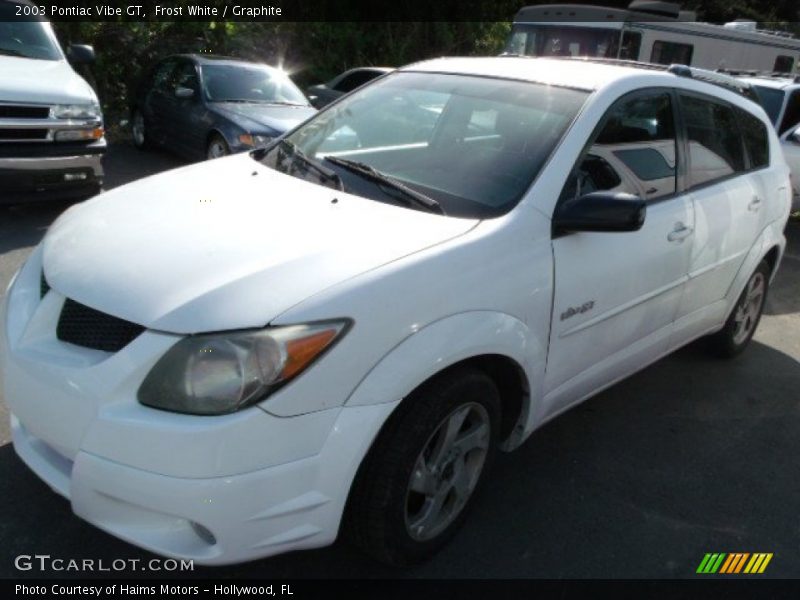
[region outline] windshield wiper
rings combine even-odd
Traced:
[[[422,207],[429,211],[434,212],[444,215],[445,213],[438,201],[422,193],[412,189],[388,175],[383,173],[364,163],[350,160],[328,155],[323,159],[371,180],[376,183],[387,186],[402,193],[405,198]]]
[[[0,54],[5,55],[19,57],[31,58],[18,51],[10,49],[2,48],[0,48]]]
[[[343,191],[344,187],[343,183],[339,175],[335,172],[322,166],[307,156],[292,142],[286,139],[281,139],[275,144],[279,151],[288,151],[285,155],[292,159],[297,159],[309,168],[314,170],[328,180],[334,182],[338,190]]]

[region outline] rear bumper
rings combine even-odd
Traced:
[[[71,199],[85,197],[98,193],[102,186],[104,173],[101,160],[106,146],[104,141],[100,144],[96,144],[82,148],[79,154],[58,155],[53,148],[42,148],[42,156],[29,156],[27,152],[23,152],[26,156],[0,156],[0,203],[23,202],[39,200]],[[70,152],[76,152],[77,148],[70,148]]]

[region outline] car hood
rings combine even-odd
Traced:
[[[65,60],[40,60],[0,55],[0,102],[6,102],[82,104],[96,102],[96,95],[87,82],[74,71]]]
[[[333,190],[273,171],[243,154],[186,167],[138,181],[103,194],[69,209],[54,223],[43,242],[43,267],[48,282],[55,291],[87,306],[152,329],[184,334],[264,326],[283,312],[308,297],[342,281],[469,231],[478,221],[452,218],[377,202]]]
[[[317,112],[315,108],[308,106],[295,106],[237,103],[214,103],[213,107],[222,114],[232,119],[248,130],[255,131],[259,128],[268,128],[274,130],[277,134],[281,134],[293,128]]]

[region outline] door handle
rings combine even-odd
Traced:
[[[687,237],[692,234],[693,230],[692,228],[688,227],[681,223],[677,223],[675,229],[668,234],[667,238],[669,242],[679,242],[683,240]]]
[[[748,205],[748,210],[753,211],[757,211],[759,210],[762,203],[762,201],[758,196],[754,196],[751,201]]]

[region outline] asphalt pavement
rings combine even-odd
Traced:
[[[342,542],[328,548],[290,554],[230,567],[196,568],[195,575],[229,578],[409,577],[450,578],[692,578],[705,552],[767,552],[775,554],[763,577],[800,577],[800,520],[796,514],[800,499],[800,240],[800,222],[788,224],[789,249],[770,293],[765,314],[751,346],[737,359],[725,361],[709,357],[700,344],[691,345],[604,392],[543,427],[516,452],[499,457],[463,531],[431,562],[406,571],[381,567]],[[13,566],[17,555],[45,554],[62,559],[140,559],[145,562],[154,556],[105,534],[72,514],[67,501],[55,494],[18,460],[9,441],[7,410],[0,391],[0,563],[0,577],[86,576],[92,573],[20,571]],[[0,208],[0,292],[50,224],[69,205],[63,203]],[[112,146],[106,161],[107,188],[183,164],[180,160],[163,153],[139,153],[128,145]],[[142,577],[166,575],[145,570],[122,573]]]

